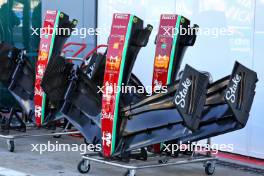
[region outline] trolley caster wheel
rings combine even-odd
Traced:
[[[127,170],[127,172],[123,175],[126,176],[136,176],[135,172],[136,174],[136,171],[134,170]]]
[[[13,140],[7,140],[7,143],[8,151],[13,152],[14,152],[15,148],[15,144]]]
[[[208,175],[213,175],[215,171],[215,163],[213,162],[206,162],[204,166],[205,168],[205,173]]]
[[[63,136],[61,135],[53,135],[53,138],[61,138]]]
[[[57,134],[53,135],[53,138],[61,138],[63,136],[61,135],[55,135]],[[51,133],[56,133],[54,132],[53,132]]]
[[[160,164],[166,164],[168,161],[168,159],[164,158],[166,159],[161,159],[157,162]]]
[[[85,174],[89,172],[90,170],[90,165],[89,161],[88,161],[84,159],[80,161],[77,168],[78,168],[78,171],[83,174]]]

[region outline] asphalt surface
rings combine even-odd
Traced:
[[[78,172],[77,167],[78,164],[81,159],[80,151],[60,152],[62,151],[50,152],[43,152],[41,155],[39,151],[32,151],[34,147],[31,145],[42,144],[47,144],[47,140],[54,144],[69,144],[73,145],[77,144],[79,145],[83,143],[83,139],[69,136],[64,136],[58,139],[47,136],[43,137],[20,139],[15,140],[15,151],[13,154],[7,150],[6,140],[0,139],[0,176],[79,176],[83,175]],[[136,175],[139,176],[162,176],[160,175],[169,176],[202,176],[206,175],[201,162],[200,163],[192,164],[177,166],[171,166],[167,167],[141,170],[137,171]],[[122,176],[125,174],[126,170],[114,167],[91,163],[91,169],[88,175],[93,176]],[[240,168],[233,168],[227,164],[226,166],[220,165],[216,165],[215,176],[251,176],[264,175],[255,173],[254,172],[244,171]]]

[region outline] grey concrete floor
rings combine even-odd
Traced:
[[[67,136],[63,136],[62,138],[58,139],[50,137],[29,138],[25,139],[17,139],[15,142],[15,152],[13,153],[8,152],[6,142],[5,140],[0,140],[0,176],[12,176],[11,171],[9,175],[8,169],[14,170],[19,172],[26,173],[25,175],[32,176],[77,176],[81,175],[77,170],[77,165],[81,159],[81,156],[79,152],[47,152],[40,155],[38,152],[31,152],[32,147],[31,144],[46,144],[49,140],[54,143],[57,141],[61,144],[67,144],[65,143],[76,144],[80,144],[84,141],[79,138]],[[170,176],[204,176],[205,174],[204,169],[201,162],[196,164],[191,164],[183,166],[172,166],[164,168],[141,170],[137,172],[136,176],[144,176],[148,175],[155,176],[159,176],[163,175]],[[124,175],[125,171],[121,169],[113,167],[105,166],[93,163],[91,163],[91,169],[90,173],[85,175],[98,176],[120,176]],[[251,176],[258,175],[252,173],[246,172],[228,167],[217,165],[216,169],[215,176]],[[4,167],[8,170],[2,173],[1,174],[1,169],[3,170]],[[17,176],[19,174],[12,174]]]

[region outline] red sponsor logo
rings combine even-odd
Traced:
[[[49,10],[48,9],[46,13],[52,15],[56,15],[57,13],[57,11]]]
[[[161,17],[161,19],[166,20],[164,19],[171,20],[175,20],[176,19],[176,15],[167,14],[163,14]]]
[[[129,15],[130,14],[115,14],[114,17],[116,19],[128,19]]]

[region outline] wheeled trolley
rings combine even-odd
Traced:
[[[178,165],[183,165],[195,163],[203,163],[203,167],[205,168],[205,173],[208,175],[213,175],[215,171],[215,167],[217,159],[217,157],[213,156],[212,155],[208,153],[204,155],[200,154],[197,154],[193,153],[192,155],[186,156],[188,155],[183,155],[175,158],[175,157],[164,156],[157,154],[148,154],[148,160],[146,161],[142,161],[131,159],[129,163],[113,160],[107,160],[95,153],[90,153],[92,154],[87,154],[83,156],[77,167],[79,172],[83,174],[91,172],[90,171],[92,162],[104,165],[112,166],[126,170],[124,176],[135,176],[137,171],[140,170],[153,168],[157,168]]]
[[[67,125],[66,128],[60,131],[58,130],[50,130],[42,128],[29,126],[27,128],[27,133],[21,133],[19,134],[12,131],[10,134],[1,134],[0,132],[0,139],[2,139],[6,140],[8,149],[8,151],[13,152],[15,151],[15,140],[17,139],[34,138],[47,136],[51,136],[55,138],[59,138],[63,135],[69,135],[80,134],[80,132],[78,131],[71,131],[67,130]]]
[[[31,138],[49,136],[53,136],[54,138],[58,138],[62,136],[63,135],[67,135],[80,134],[80,132],[75,130],[76,131],[68,130],[68,128],[70,124],[69,121],[65,127],[66,128],[55,128],[60,130],[53,130],[45,128],[45,126],[37,126],[33,123],[23,122],[23,120],[27,120],[31,118],[28,116],[32,116],[32,113],[28,113],[28,114],[23,111],[17,111],[15,107],[14,109],[13,106],[10,111],[2,112],[0,110],[0,115],[3,120],[5,116],[9,116],[8,121],[5,128],[5,131],[0,132],[0,139],[3,139],[7,141],[8,150],[13,153],[15,149],[15,139]],[[14,119],[21,124],[16,128],[12,128],[9,124],[13,121],[11,120]],[[81,58],[71,57],[69,58],[65,58],[70,61],[68,62],[75,61],[83,61],[83,59]],[[64,116],[59,115],[55,118],[60,119],[64,118],[62,117]],[[22,133],[18,133],[18,131],[20,132]],[[33,107],[30,108],[33,109]]]

